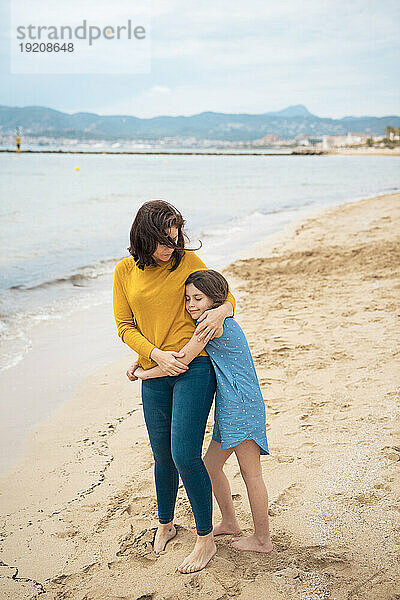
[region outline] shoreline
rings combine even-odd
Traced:
[[[382,149],[347,149],[344,148],[336,150],[303,149],[297,149],[287,152],[240,151],[236,152],[218,151],[219,152],[205,151],[137,151],[82,150],[64,150],[46,149],[34,150],[30,149],[17,151],[14,149],[0,149],[0,153],[27,154],[91,154],[96,155],[100,154],[111,155],[177,155],[182,156],[186,155],[190,156],[194,155],[199,156],[267,156],[332,156],[336,155],[341,156],[400,156],[400,149],[393,150],[388,148]]]
[[[84,150],[22,150],[18,152],[16,150],[0,149],[0,152],[6,153],[23,154],[86,154],[127,155],[177,155],[182,156],[183,155],[209,156],[291,156],[297,154],[293,152],[270,153],[264,152],[227,152],[223,151],[219,152],[181,151],[121,151],[95,150],[92,151]]]
[[[136,594],[185,598],[219,597],[236,586],[235,598],[261,599],[267,586],[272,600],[316,594],[334,593],[340,599],[351,591],[353,600],[364,600],[372,585],[379,586],[380,600],[389,600],[393,583],[399,575],[395,568],[396,531],[400,531],[393,505],[396,489],[393,470],[400,457],[394,440],[396,343],[394,330],[396,302],[394,241],[400,220],[399,193],[360,200],[318,210],[317,214],[302,218],[244,252],[224,270],[238,299],[237,318],[248,336],[267,406],[268,435],[272,447],[271,460],[261,462],[270,496],[271,525],[276,551],[268,558],[232,551],[227,537],[218,538],[218,555],[203,572],[184,577],[175,574],[175,566],[193,542],[193,522],[186,497],[180,490],[177,507],[178,537],[158,559],[151,553],[152,528],[156,525],[151,453],[140,408],[140,387],[125,378],[128,355],[97,370],[81,382],[76,395],[58,407],[49,420],[40,424],[30,438],[24,458],[0,476],[3,493],[0,499],[3,530],[2,567],[8,598],[27,599],[43,587],[43,600],[55,599],[61,591],[71,598],[81,598],[84,590],[97,599]],[[228,460],[227,470],[241,522],[250,527],[247,501],[235,462]],[[208,441],[212,430],[212,412],[205,435]],[[44,562],[41,549],[49,549]]]
[[[0,436],[1,440],[0,467],[0,476],[12,470],[26,454],[26,448],[34,435],[37,427],[50,420],[57,410],[75,396],[81,384],[95,369],[106,367],[110,362],[131,352],[116,336],[112,306],[101,304],[88,308],[82,307],[66,317],[37,323],[30,332],[31,347],[20,361],[0,373],[0,384],[7,402],[0,405]],[[97,339],[109,339],[108,343],[100,346]],[[86,343],[79,343],[83,335]]]

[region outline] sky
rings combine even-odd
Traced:
[[[400,114],[399,64],[400,60],[400,3],[396,0],[206,0],[198,2],[183,0],[151,0],[151,66],[149,74],[93,74],[19,75],[10,73],[10,2],[15,0],[0,0],[0,105],[17,106],[45,106],[66,112],[93,112],[106,115],[121,114],[148,117],[163,115],[191,115],[206,111],[256,114],[280,110],[290,105],[303,104],[313,113],[321,117],[341,118],[345,116],[383,116]],[[124,13],[129,6],[136,4],[137,0],[113,0],[112,5],[116,15]],[[68,3],[58,0],[57,7],[65,13],[67,22]],[[54,5],[54,0],[24,0],[29,3]]]

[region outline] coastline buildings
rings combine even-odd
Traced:
[[[346,135],[340,136],[323,136],[322,144],[322,148],[327,150],[336,147],[346,147],[358,145],[362,144],[366,144],[368,138],[373,136],[368,136],[362,132],[350,132]],[[383,136],[377,136],[382,139],[383,139]]]
[[[303,134],[289,138],[282,138],[277,134],[268,134],[254,140],[242,141],[235,141],[208,139],[198,139],[193,136],[167,136],[152,140],[146,139],[126,139],[117,137],[113,139],[80,139],[72,137],[53,137],[46,135],[24,135],[24,148],[33,150],[46,149],[61,149],[73,151],[93,151],[97,150],[118,151],[153,151],[189,149],[195,150],[222,149],[243,150],[250,149],[265,150],[293,150],[297,149],[301,150],[334,151],[344,149],[367,149],[373,147],[379,148],[387,146],[388,139],[396,145],[400,137],[400,128],[391,128],[387,135],[367,134],[363,132],[350,132],[345,135],[321,135]],[[13,149],[15,145],[15,135],[5,134],[0,134],[0,148],[8,148]]]

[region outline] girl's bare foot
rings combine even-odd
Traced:
[[[213,537],[213,531],[211,533],[205,536],[198,536],[196,542],[195,546],[191,554],[186,557],[178,568],[181,573],[191,573],[197,571],[199,571],[204,568],[215,554],[217,550]]]
[[[240,535],[241,531],[238,521],[232,522],[228,522],[221,519],[221,522],[214,526],[213,532],[214,536],[227,534]]]
[[[264,553],[268,553],[273,550],[273,546],[270,537],[263,540],[258,539],[254,534],[250,536],[245,536],[238,538],[234,538],[231,543],[231,546],[238,550],[247,551],[252,551]]]
[[[156,554],[157,554],[163,551],[168,541],[173,538],[176,534],[176,530],[172,522],[167,524],[159,524],[154,540],[153,547]]]

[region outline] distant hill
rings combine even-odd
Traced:
[[[314,117],[316,116],[309,112],[307,108],[303,105],[293,105],[295,106],[290,106],[280,111],[274,112],[265,113],[265,115],[273,116],[290,117]]]
[[[14,133],[16,127],[20,127],[23,134],[44,135],[51,137],[74,137],[80,139],[133,139],[153,140],[169,137],[192,137],[199,139],[238,141],[254,140],[268,134],[276,134],[282,138],[292,138],[302,134],[316,137],[324,135],[342,135],[352,131],[374,134],[383,134],[387,125],[400,127],[400,116],[372,117],[346,117],[339,119],[321,118],[310,113],[304,105],[288,106],[280,111],[261,114],[230,114],[211,112],[205,112],[190,116],[161,116],[150,118],[139,118],[132,116],[103,116],[92,113],[80,113],[70,114],[40,106],[16,107],[0,106],[0,134]]]

